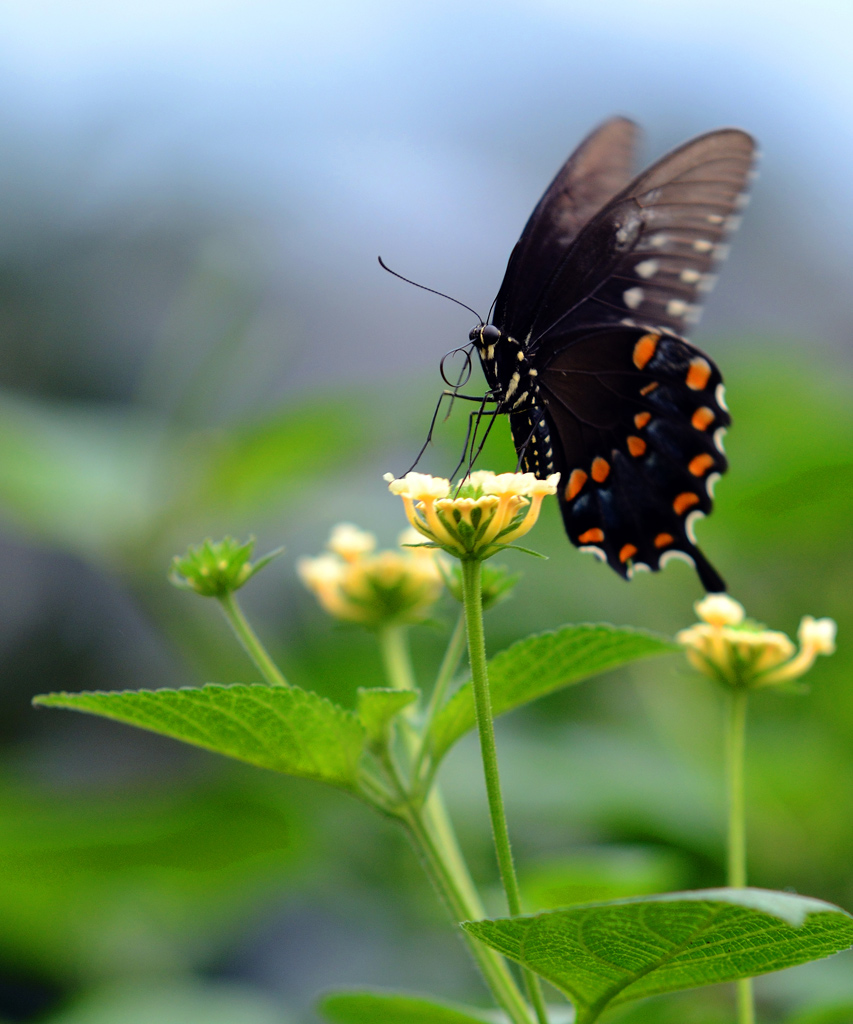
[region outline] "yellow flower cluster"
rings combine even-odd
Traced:
[[[340,524],[333,529],[327,545],[328,552],[317,557],[300,559],[297,568],[303,583],[314,593],[323,609],[334,617],[373,628],[417,622],[424,619],[441,592],[443,581],[434,551],[421,546],[376,552],[376,537],[350,524]],[[422,544],[421,538],[412,530],[408,530],[398,539],[401,545]]]
[[[715,679],[731,686],[756,688],[786,683],[797,679],[810,669],[819,654],[829,655],[835,651],[836,622],[828,618],[816,620],[809,615],[802,618],[798,631],[799,649],[785,633],[767,629],[746,619],[743,605],[724,594],[711,594],[695,604],[695,610],[702,621],[677,633],[676,640],[686,648],[687,657],[693,666]]]
[[[556,493],[559,473],[540,481],[531,473],[494,474],[488,471],[478,471],[463,479],[452,498],[450,480],[413,472],[400,479],[386,475],[390,491],[402,498],[409,521],[421,535],[450,554],[462,560],[484,560],[525,535],[536,523],[544,495]]]

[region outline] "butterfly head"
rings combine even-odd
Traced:
[[[469,333],[469,340],[475,343],[478,349],[482,352],[493,346],[499,340],[501,333],[499,329],[493,325],[482,323],[471,329]]]

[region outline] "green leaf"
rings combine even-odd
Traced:
[[[262,767],[291,775],[318,780],[349,789],[355,788],[359,761],[364,741],[364,729],[354,714],[313,693],[293,687],[271,687],[260,684],[212,685],[196,688],[101,692],[55,693],[35,697],[35,705],[64,707],[100,715],[153,731]]]
[[[366,732],[367,741],[370,746],[382,745],[386,740],[390,723],[399,712],[417,700],[420,691],[383,688],[359,688],[357,692],[357,714]]]
[[[607,1007],[639,998],[758,975],[829,956],[853,945],[853,917],[840,908],[816,899],[759,889],[711,889],[584,905],[534,916],[465,923],[462,927],[504,955],[530,968],[568,995],[576,1007],[577,1024],[592,1024]]]
[[[514,644],[494,657],[488,665],[493,713],[499,715],[561,688],[643,657],[668,653],[679,649],[672,641],[646,632],[607,625],[567,625],[555,631],[531,636]],[[472,686],[467,681],[438,713],[430,730],[433,759],[437,762],[455,742],[476,724]]]
[[[359,991],[330,994],[321,1000],[318,1007],[323,1016],[335,1024],[483,1024],[493,1019],[468,1007],[394,992]]]

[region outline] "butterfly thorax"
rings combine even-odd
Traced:
[[[497,402],[497,412],[511,414],[526,410],[539,403],[538,371],[533,367],[521,342],[501,332],[494,325],[481,325],[471,331],[469,337],[475,344],[493,399]]]
[[[521,469],[543,479],[555,471],[554,454],[550,431],[543,408],[543,397],[540,393],[537,368],[533,367],[523,344],[509,335],[504,335],[493,325],[481,325],[471,331],[470,338],[475,344],[490,390],[491,396],[497,404],[496,412],[508,414]]]

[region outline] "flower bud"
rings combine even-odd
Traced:
[[[400,545],[415,544],[419,546],[375,552],[375,536],[348,524],[339,524],[333,530],[327,545],[329,551],[315,558],[302,558],[296,566],[302,581],[313,593],[323,609],[336,618],[374,628],[418,622],[424,619],[439,596],[443,581],[434,550],[423,547],[420,535],[409,529],[400,537]]]
[[[192,590],[202,595],[220,598],[242,587],[248,580],[282,552],[284,548],[279,548],[253,563],[249,561],[255,542],[254,537],[243,543],[226,536],[222,541],[214,542],[209,538],[196,547],[190,546],[184,556],[174,556],[169,573],[169,581],[179,588]]]

